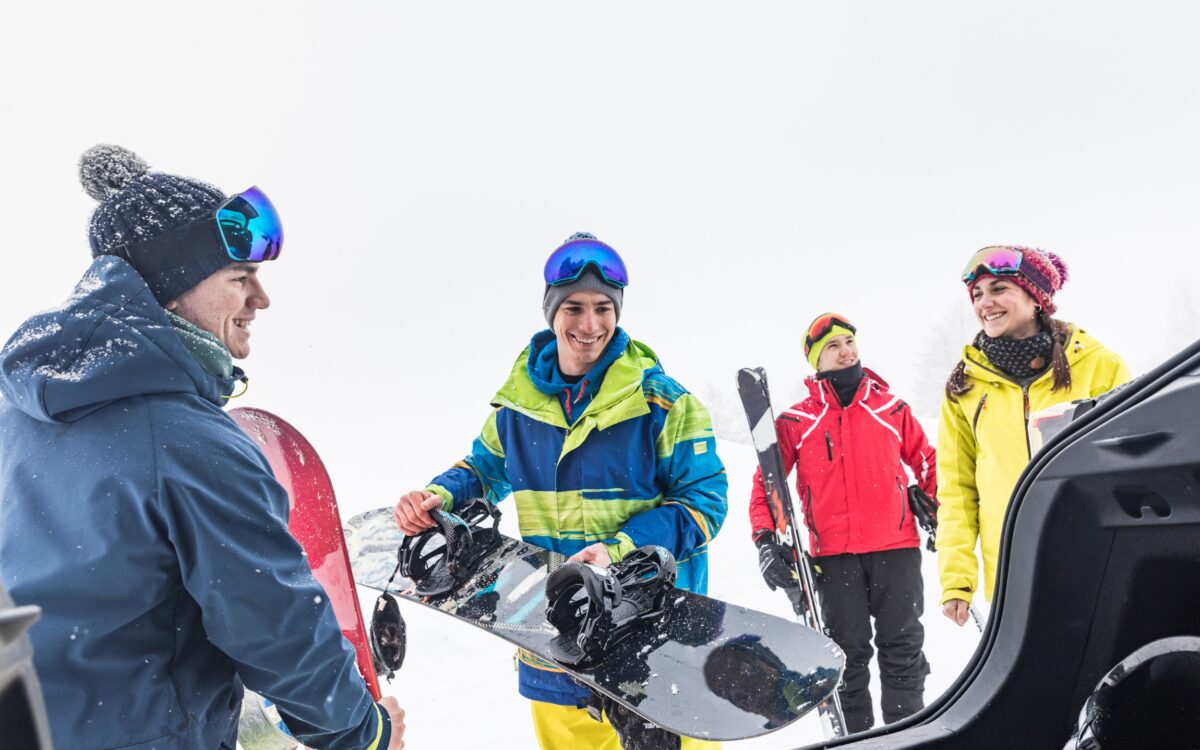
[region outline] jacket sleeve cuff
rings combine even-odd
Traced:
[[[445,488],[439,485],[431,484],[426,487],[425,491],[430,492],[442,498],[442,509],[446,511],[453,510],[454,499],[452,494]]]
[[[972,592],[966,589],[948,589],[943,591],[940,604],[943,605],[952,600],[961,600],[965,601],[969,604],[972,600]]]
[[[605,546],[612,563],[617,563],[624,559],[628,554],[636,549],[636,545],[631,538],[623,532],[618,532],[615,537],[616,542],[606,542]]]
[[[374,741],[368,745],[367,750],[386,750],[390,743],[391,726],[389,716],[379,703],[375,703],[374,707],[378,720],[378,729],[375,734]]]

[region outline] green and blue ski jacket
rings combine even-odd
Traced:
[[[557,343],[550,329],[537,334],[515,362],[511,374],[492,400],[493,408],[468,456],[426,487],[441,496],[448,511],[463,500],[484,495],[495,504],[511,494],[516,502],[520,534],[526,541],[569,556],[594,543],[604,542],[615,561],[632,548],[655,543],[670,550],[678,562],[677,586],[703,594],[707,584],[707,546],[719,530],[727,511],[727,477],[717,453],[709,414],[698,399],[665,374],[652,350],[619,330],[598,364],[577,383],[566,383],[557,369]],[[521,654],[521,693],[529,698],[564,705],[584,705],[587,692],[543,661]]]

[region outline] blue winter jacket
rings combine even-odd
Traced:
[[[278,704],[288,726],[305,744],[320,748],[385,748],[391,731],[387,716],[373,703],[326,597],[287,527],[288,499],[258,448],[220,409],[235,382],[208,374],[186,347],[140,276],[123,259],[97,258],[64,306],[28,319],[0,352],[0,574],[17,603],[40,605],[44,617],[29,631],[56,747],[145,750],[234,748],[243,683]]]
[[[516,361],[509,379],[491,401],[497,410],[490,414],[468,457],[433,480],[427,489],[442,496],[447,508],[465,499],[486,495],[493,503],[513,495],[521,534],[526,541],[569,556],[598,541],[610,544],[610,552],[651,544],[667,547],[678,561],[677,586],[704,594],[707,582],[707,546],[722,524],[727,511],[727,477],[718,455],[708,412],[694,396],[665,374],[652,350],[619,330],[601,358],[578,383],[567,383],[558,371],[556,340],[551,330],[539,332]],[[550,664],[522,651],[520,663],[520,692],[528,698],[563,705],[584,705],[588,692]]]

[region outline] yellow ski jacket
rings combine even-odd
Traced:
[[[1073,325],[1064,350],[1071,370],[1071,389],[1052,392],[1054,374],[1049,369],[1031,382],[1022,383],[1001,372],[979,349],[969,344],[964,350],[965,375],[973,387],[954,401],[943,399],[937,438],[938,516],[937,551],[943,604],[954,598],[970,602],[977,585],[976,539],[981,545],[984,568],[984,595],[989,602],[992,598],[1001,533],[1007,507],[1016,482],[1031,457],[1027,425],[1030,414],[1060,403],[1095,397],[1131,379],[1131,373],[1121,357]]]

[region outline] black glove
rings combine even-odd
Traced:
[[[769,530],[763,530],[753,539],[758,549],[759,567],[765,581],[772,591],[778,588],[790,589],[799,587],[799,581],[796,574],[794,564],[790,559],[790,551],[786,549],[775,541],[773,533]]]
[[[937,516],[938,506],[936,499],[931,498],[916,485],[911,485],[908,489],[908,498],[909,506],[917,522],[927,535],[926,548],[932,552],[936,550]]]

